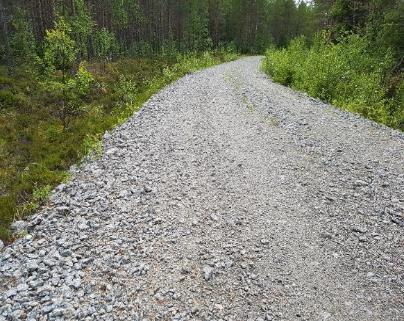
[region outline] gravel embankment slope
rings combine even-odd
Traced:
[[[404,135],[351,114],[346,113],[271,82],[259,69],[260,57],[251,57],[188,75],[153,97],[138,114],[105,138],[105,153],[100,159],[87,162],[73,171],[73,180],[55,190],[51,203],[29,222],[29,235],[0,252],[0,320],[216,320],[253,321],[272,320],[383,321],[404,320]]]

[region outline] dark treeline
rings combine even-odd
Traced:
[[[147,55],[174,51],[178,52],[203,51],[224,46],[231,46],[240,52],[253,53],[262,52],[271,45],[286,46],[289,41],[297,36],[303,35],[310,39],[319,30],[324,29],[330,32],[330,37],[334,42],[347,32],[365,32],[383,45],[393,47],[397,57],[403,53],[402,28],[403,0],[323,0],[305,1],[283,0],[1,0],[0,5],[0,58],[10,64],[13,59],[25,54],[33,48],[41,55],[47,31],[56,28],[58,20],[63,19],[63,24],[59,25],[77,45],[77,60],[109,56],[120,54],[134,56]]]
[[[404,23],[404,1],[400,0],[315,0],[313,6],[320,29],[324,29],[330,32],[331,38],[335,43],[348,33],[356,33],[362,36],[367,36],[370,42],[384,50],[393,50],[396,57],[403,56],[404,52],[404,43],[403,39]]]
[[[62,16],[71,28],[70,35],[79,47],[79,54],[85,58],[97,56],[99,48],[108,37],[117,42],[111,48],[118,52],[133,55],[146,55],[174,49],[179,52],[200,51],[216,48],[224,45],[231,46],[243,52],[262,52],[269,44],[284,45],[293,37],[301,34],[311,35],[316,27],[314,20],[314,10],[304,2],[297,3],[291,0],[140,0],[3,0],[0,7],[2,55],[4,60],[10,52],[14,32],[32,32],[37,46],[40,51],[47,31],[55,27],[55,22]]]

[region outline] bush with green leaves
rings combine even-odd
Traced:
[[[54,70],[58,70],[62,71],[63,75],[63,81],[66,72],[72,67],[74,62],[75,62],[77,50],[76,49],[76,45],[74,41],[69,35],[71,29],[63,17],[59,17],[55,24],[55,28],[51,30],[47,30],[46,33],[44,45],[44,60],[46,64],[46,67],[53,71]]]
[[[63,120],[64,124],[67,126],[69,122],[69,118],[76,116],[83,112],[83,108],[85,108],[85,104],[89,97],[90,92],[95,82],[93,75],[85,68],[84,63],[79,66],[77,73],[74,76],[62,81],[55,77],[51,78],[46,78],[45,81],[41,82],[43,92],[46,93],[44,99],[48,104],[52,104],[54,107],[53,113]]]
[[[72,101],[79,100],[78,104],[82,104],[88,97],[92,88],[95,83],[94,77],[86,68],[85,63],[81,63],[75,75],[67,80],[65,90],[68,96],[68,100]]]
[[[136,99],[137,89],[135,80],[131,77],[121,74],[115,88],[115,94],[117,97],[117,104],[121,106],[124,105],[124,106],[129,105],[129,106],[134,104]]]
[[[291,42],[287,48],[281,49],[271,49],[267,51],[263,68],[275,81],[306,92],[310,95],[331,103],[344,109],[355,112],[375,121],[403,130],[402,122],[397,119],[404,107],[399,101],[399,89],[389,94],[389,87],[385,84],[394,63],[393,53],[387,49],[383,52],[373,50],[369,37],[352,34],[343,37],[336,43],[328,42],[326,33],[321,33],[316,36],[310,49],[302,37]]]

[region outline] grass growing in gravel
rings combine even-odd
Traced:
[[[387,49],[383,50],[376,48],[368,37],[354,34],[343,37],[336,44],[326,39],[325,34],[318,34],[310,47],[304,38],[298,38],[292,41],[288,47],[283,49],[268,49],[263,66],[266,73],[270,75],[274,81],[306,92],[311,96],[319,98],[345,110],[357,113],[375,121],[404,131],[404,81],[402,73],[395,71],[395,59],[392,52]]]
[[[63,75],[56,73],[51,78],[42,76],[37,72],[23,68],[14,70],[11,76],[5,68],[0,68],[0,240],[10,240],[9,227],[13,220],[23,218],[37,210],[47,199],[53,187],[68,178],[68,168],[90,152],[101,148],[100,142],[104,132],[123,122],[135,112],[153,94],[164,86],[190,72],[237,58],[236,54],[223,51],[166,58],[161,57],[153,58],[124,59],[110,63],[82,63],[75,73],[69,76],[67,81],[62,80]]]

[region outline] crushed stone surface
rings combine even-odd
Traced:
[[[104,152],[101,157],[90,159],[71,169],[73,179],[55,189],[48,205],[26,222],[17,222],[16,226],[27,231],[22,238],[0,250],[0,320],[122,320],[143,321],[162,320],[251,321],[286,320],[331,321],[358,320],[402,321],[404,315],[404,134],[338,109],[274,83],[260,71],[260,57],[248,57],[188,75],[164,89],[149,100],[142,109],[125,123],[104,137]]]

